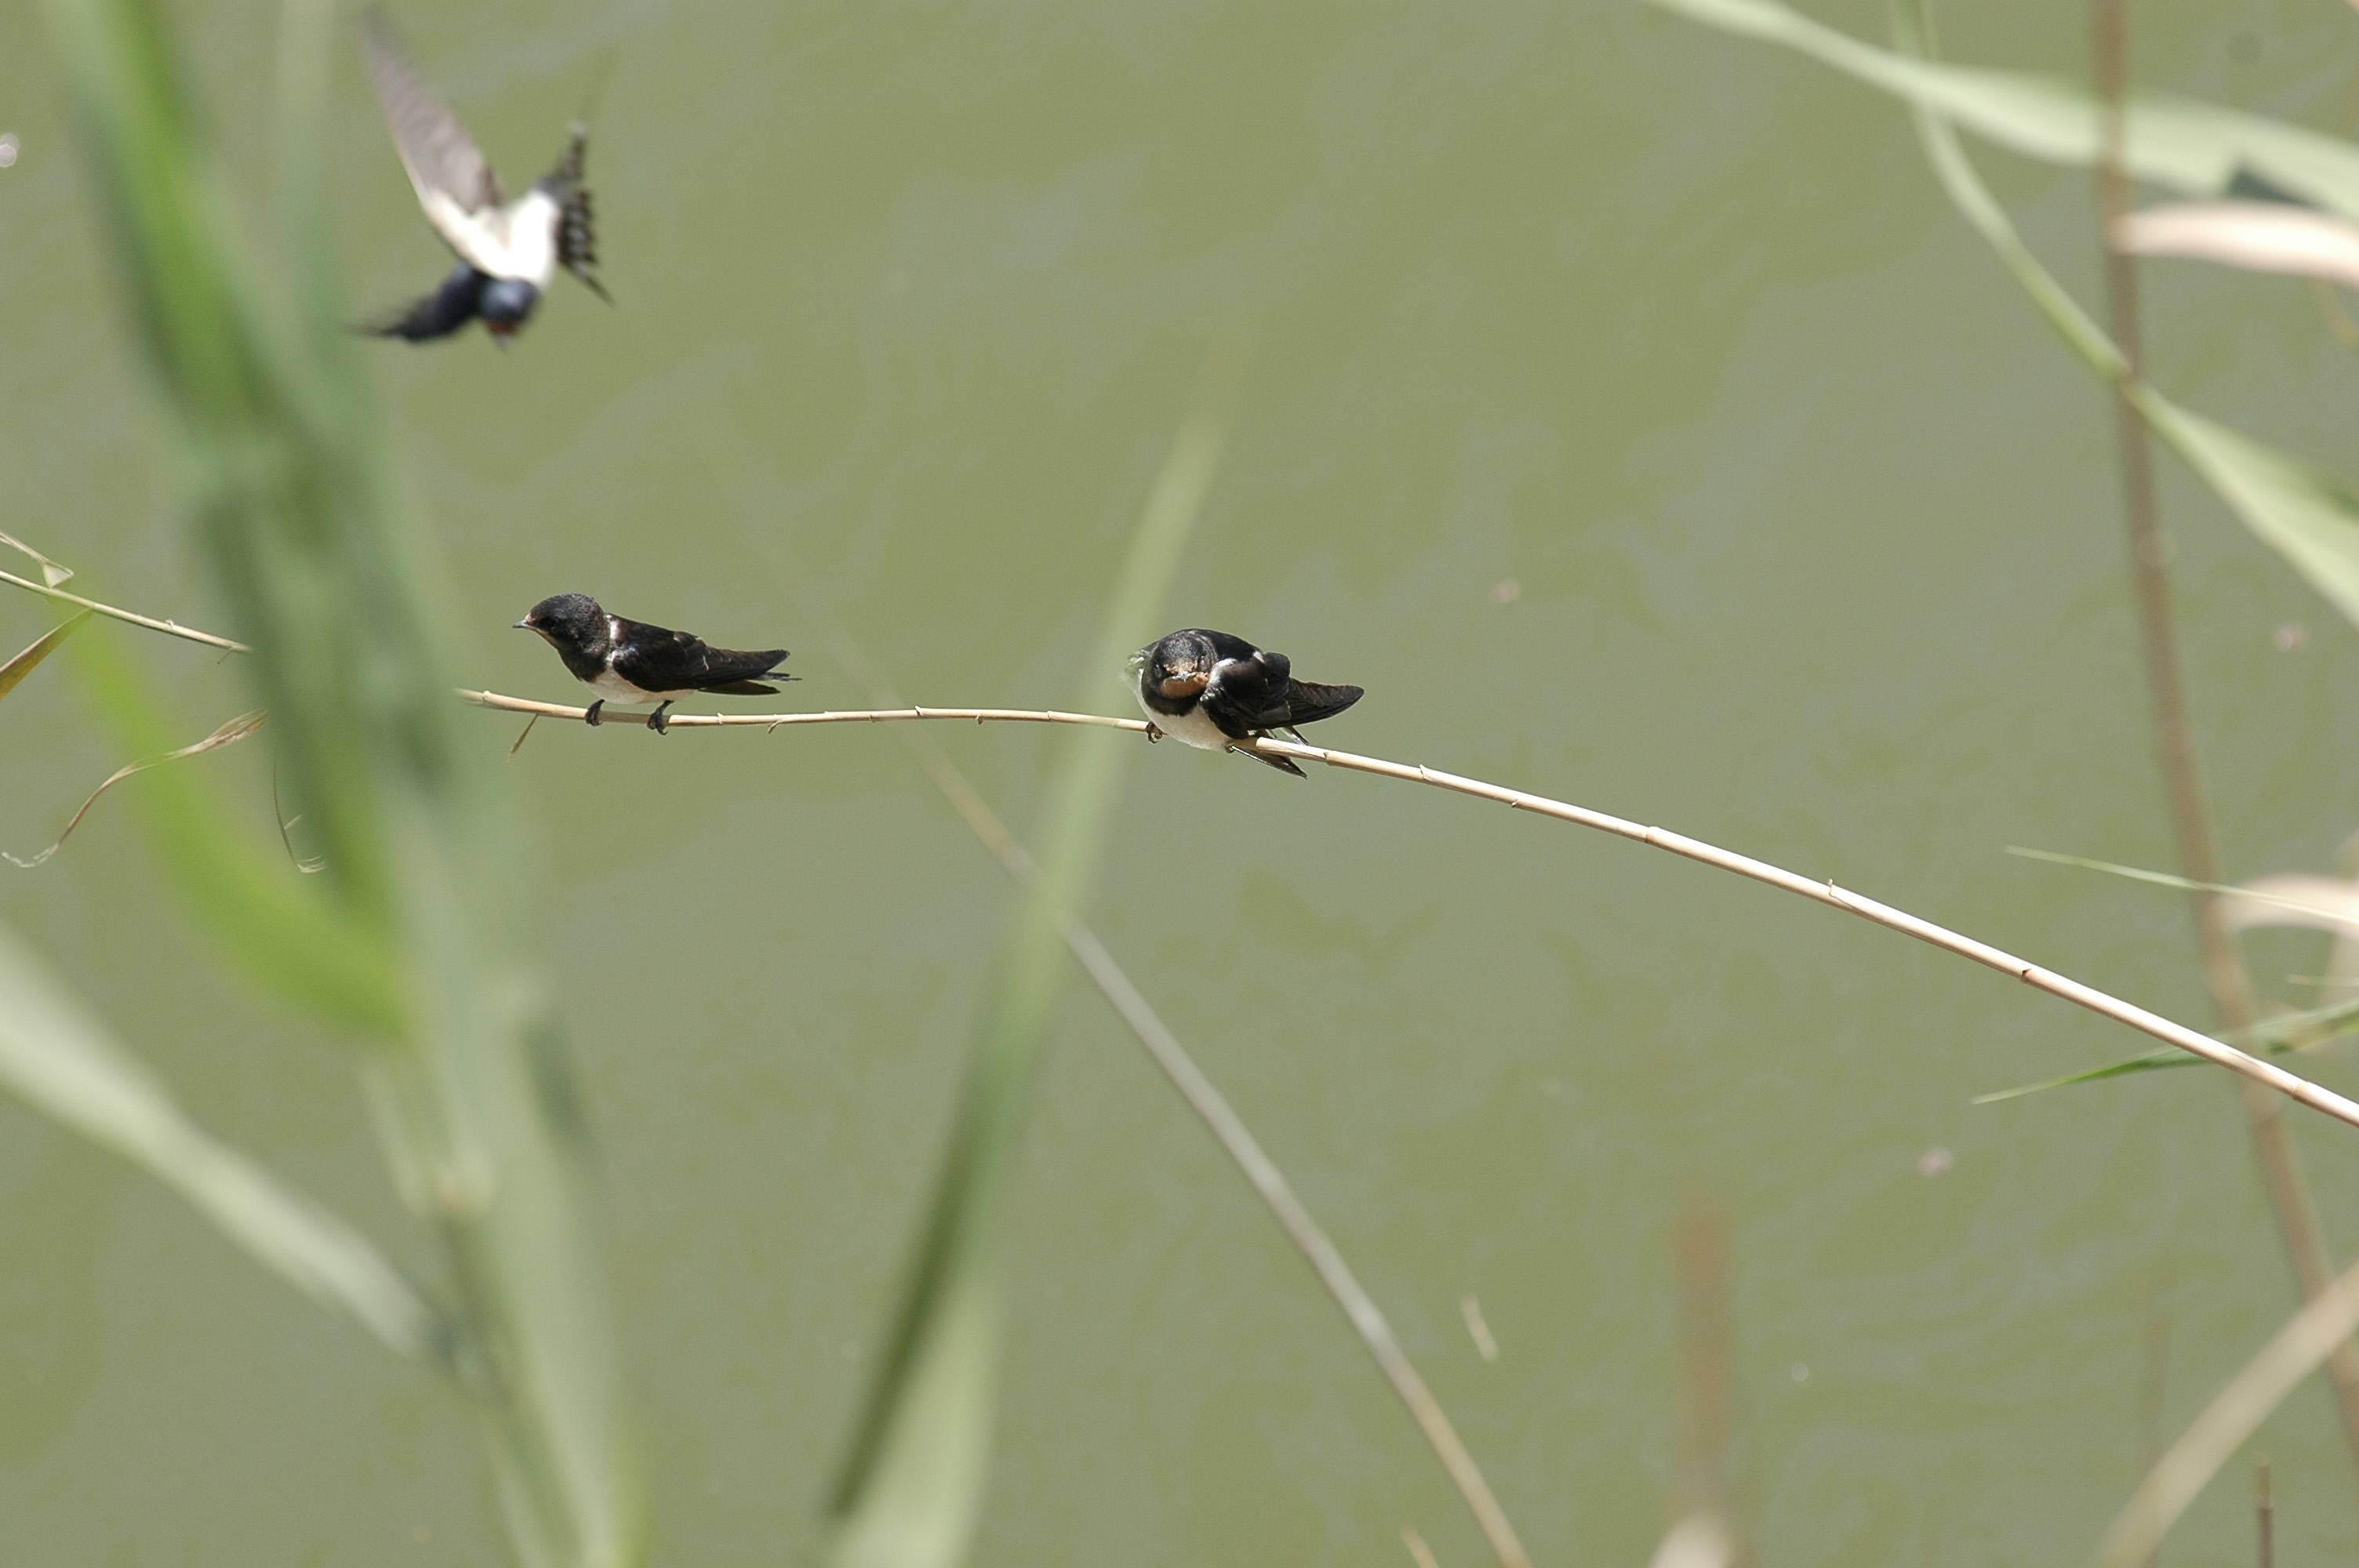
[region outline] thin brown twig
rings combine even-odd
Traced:
[[[2143,376],[2142,323],[2135,258],[2108,239],[2103,247],[2109,330],[2122,358],[2113,400],[2121,491],[2155,743],[2182,874],[2195,882],[2215,884],[2223,880],[2188,711],[2169,579],[2169,546],[2159,519],[2150,433],[2130,393]],[[2241,1093],[2256,1157],[2280,1238],[2303,1300],[2315,1300],[2327,1287],[2332,1271],[2310,1191],[2275,1098],[2247,1082]],[[2128,51],[2125,0],[2093,0],[2093,50],[2096,91],[2104,108],[2104,140],[2096,173],[2102,236],[2114,236],[2131,206],[2131,185],[2124,157]],[[2205,982],[2222,1027],[2232,1034],[2250,1027],[2259,1016],[2252,986],[2218,893],[2194,890],[2190,895]],[[2359,1461],[2359,1352],[2344,1346],[2330,1360],[2329,1368],[2347,1445]]]
[[[2256,1461],[2256,1568],[2274,1568],[2274,1505],[2269,1458],[2265,1454]]]
[[[1827,904],[2009,975],[2031,986],[2219,1065],[2351,1126],[2359,1127],[2359,1103],[2152,1011],[1864,895],[1676,833],[1553,799],[1426,767],[1266,738],[1236,748],[1422,784],[1491,801],[1633,840]],[[1146,730],[1144,721],[1048,711],[912,708],[853,713],[819,713],[757,716],[683,716],[669,720],[673,727],[753,726],[771,729],[802,723],[883,722],[943,719],[1077,724],[1136,731]],[[459,695],[487,708],[582,719],[587,710],[463,689]]]
[[[1505,1568],[1531,1568],[1528,1554],[1477,1464],[1393,1333],[1386,1319],[1273,1160],[1087,925],[1071,914],[1060,914],[1058,930],[1068,949],[1247,1180],[1328,1292],[1421,1431]],[[1036,860],[951,762],[916,733],[902,734],[922,769],[978,838],[1022,888],[1034,886],[1040,875]],[[837,660],[886,700],[892,700],[882,678],[846,638],[832,638]],[[887,709],[894,717],[941,716],[942,710]]]

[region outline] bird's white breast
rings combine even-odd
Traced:
[[[1204,712],[1200,704],[1180,716],[1168,716],[1149,711],[1150,719],[1165,733],[1192,747],[1218,752],[1227,751],[1234,744],[1234,740],[1220,730]]]

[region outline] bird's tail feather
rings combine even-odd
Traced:
[[[1299,725],[1334,717],[1351,707],[1364,695],[1364,688],[1346,685],[1332,685],[1289,680],[1288,684],[1288,699],[1291,724]]]
[[[1289,758],[1265,753],[1258,751],[1240,749],[1241,752],[1264,764],[1300,778],[1306,777],[1301,769]]]

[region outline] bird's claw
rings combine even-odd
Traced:
[[[602,698],[593,701],[585,711],[584,719],[586,723],[592,727],[600,726],[603,721],[601,717],[603,702]]]
[[[647,727],[660,735],[668,734],[668,722],[666,713],[671,703],[666,702],[659,705],[656,710],[647,717]]]
[[[1167,733],[1151,720],[1147,723],[1145,731],[1146,737],[1150,743],[1158,742]]]

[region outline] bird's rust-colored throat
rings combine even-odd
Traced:
[[[1178,699],[1201,694],[1209,686],[1209,676],[1201,671],[1182,675],[1174,675],[1158,683],[1158,691],[1166,698]]]

